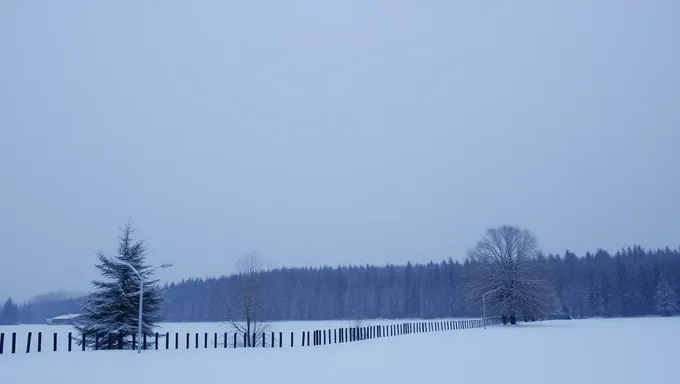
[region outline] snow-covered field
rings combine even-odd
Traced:
[[[464,330],[409,335],[344,344],[314,347],[275,349],[214,349],[157,351],[146,351],[141,356],[131,351],[24,354],[0,356],[0,375],[3,383],[21,384],[52,382],[116,384],[125,381],[171,384],[178,383],[247,382],[296,383],[424,383],[430,382],[499,383],[580,383],[655,383],[679,383],[680,378],[670,364],[677,362],[677,350],[680,340],[680,318],[643,318],[633,319],[554,321]]]

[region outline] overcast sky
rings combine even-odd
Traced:
[[[61,289],[87,291],[95,274],[95,251],[114,255],[119,228],[132,218],[138,238],[147,240],[150,263],[173,262],[175,266],[158,274],[165,281],[233,273],[236,258],[252,248],[272,267],[289,266],[420,262],[447,258],[462,259],[488,227],[510,223],[534,231],[544,252],[615,250],[635,244],[653,248],[680,245],[680,1],[663,1],[221,1],[22,1],[0,1],[0,294],[27,300],[31,295]]]

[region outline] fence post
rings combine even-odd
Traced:
[[[120,350],[122,350],[123,349],[124,337],[122,332],[119,332],[118,337],[118,344],[117,348]],[[70,349],[70,333],[69,335],[69,351]]]
[[[208,345],[208,334],[209,333],[205,332],[204,337],[204,349],[207,349]]]
[[[271,345],[273,349],[275,346],[275,334],[272,330],[271,337]]]
[[[224,348],[227,348],[228,346],[228,339],[227,332],[225,332],[224,335]]]
[[[155,340],[154,342],[155,346],[155,350],[158,350],[159,342],[158,344],[159,338],[159,334],[157,331],[154,336],[155,336]]]
[[[294,346],[294,332],[291,332],[291,348],[295,347]]]
[[[37,351],[40,352],[42,351],[42,332],[38,332],[38,342]],[[1,346],[0,346],[1,349],[3,347]],[[0,343],[2,343],[1,341]],[[3,341],[4,343],[4,340]]]
[[[5,335],[4,333],[0,333],[0,355],[4,353],[4,343]]]
[[[262,347],[265,348],[266,346],[266,335],[264,331],[262,334]]]
[[[323,332],[323,345],[326,345],[327,343],[327,335],[326,330],[321,331]]]
[[[57,332],[53,333],[53,351],[55,351],[56,352],[58,348],[57,347],[58,334],[56,333]]]
[[[242,347],[247,347],[248,342],[249,338],[247,334],[244,331],[243,337],[244,341],[243,339],[244,346]]]
[[[14,354],[16,353],[16,332],[13,332],[12,334],[11,353]]]
[[[142,348],[143,350],[147,350],[147,334],[145,333],[143,333],[143,343]]]
[[[188,350],[190,347],[190,335],[188,332],[186,335],[186,349]]]
[[[170,338],[170,333],[168,332],[167,331],[165,336],[166,340],[166,350],[169,350]]]
[[[82,351],[85,351],[86,349],[86,336],[84,332],[82,335],[82,341],[81,348],[82,346]]]
[[[198,349],[199,347],[199,333],[195,333],[195,349]]]
[[[214,335],[214,347],[216,350],[217,346],[218,342],[217,344],[218,335],[216,332]]]
[[[302,345],[304,348],[305,344],[305,333],[307,333],[303,331],[302,334]]]
[[[253,335],[253,341],[252,346],[253,348],[256,347],[256,338],[257,334],[254,330]]]
[[[68,335],[68,351],[71,352],[72,350],[72,332],[69,332]],[[39,333],[39,342],[40,340],[40,335]],[[40,351],[40,346],[39,349],[38,347],[39,351]]]
[[[233,342],[233,348],[236,348],[237,346],[237,332],[234,333]]]
[[[283,340],[283,335],[282,337],[283,333],[281,331],[279,334],[279,348],[282,348]],[[291,335],[291,344],[292,342],[292,333]]]
[[[28,336],[26,348],[26,353],[30,353],[31,341],[32,336],[32,332],[28,332]]]

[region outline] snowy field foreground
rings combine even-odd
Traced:
[[[360,383],[429,383],[454,382],[495,384],[572,383],[679,383],[680,379],[671,364],[677,364],[677,350],[680,339],[680,318],[643,318],[633,319],[555,321],[476,329],[417,334],[345,344],[287,349],[218,349],[147,351],[138,356],[134,351],[101,351],[97,352],[5,355],[0,357],[0,370],[3,383],[22,384],[41,384],[47,382],[117,384],[128,381],[165,384],[184,383],[242,382],[355,384]]]

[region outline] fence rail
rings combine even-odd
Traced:
[[[151,340],[144,334],[141,343],[143,350],[175,349],[242,348],[282,348],[287,347],[292,348],[296,346],[305,347],[337,344],[413,334],[477,328],[484,327],[485,319],[466,319],[458,320],[424,321],[382,325],[372,325],[360,327],[347,327],[300,331],[298,339],[295,338],[297,332],[290,332],[289,340],[284,342],[284,332],[240,333],[234,332],[214,333],[203,333],[189,332],[185,334],[165,332],[152,334]],[[76,335],[68,331],[66,348],[68,352],[92,350],[137,350],[136,335],[110,334],[103,338],[99,336]],[[17,332],[7,333],[0,333],[0,355],[18,353]],[[43,332],[37,332],[36,343],[32,344],[34,332],[28,332],[26,340],[25,353],[43,352]],[[59,346],[59,333],[55,332],[45,346],[57,353]],[[486,326],[502,324],[503,320],[499,317],[486,318]],[[185,343],[180,344],[180,336],[184,336]]]

